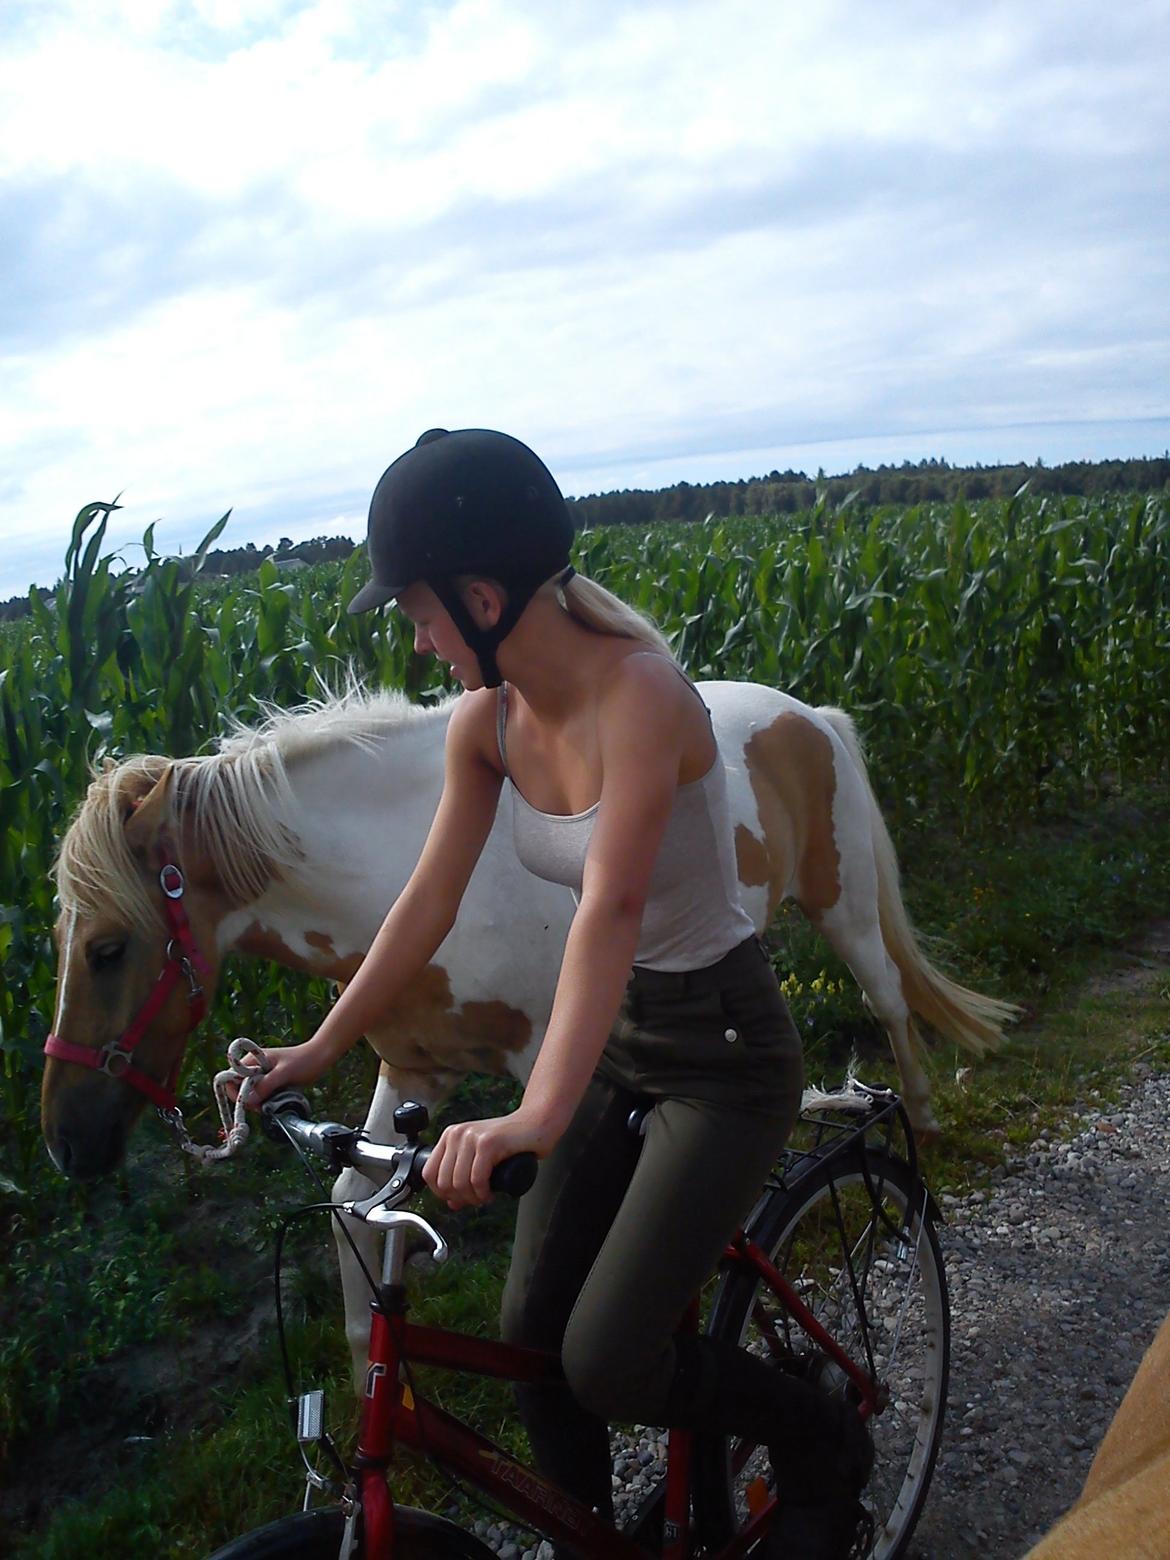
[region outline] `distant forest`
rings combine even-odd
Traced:
[[[650,525],[662,522],[695,521],[739,515],[789,514],[810,508],[822,492],[835,507],[849,498],[868,509],[883,506],[907,507],[923,503],[1008,498],[1026,483],[1031,494],[1092,497],[1115,493],[1160,491],[1170,485],[1170,454],[1155,458],[1068,463],[1049,467],[1041,461],[1028,465],[958,467],[938,458],[874,468],[860,466],[850,474],[828,477],[819,471],[814,478],[801,471],[772,471],[765,476],[700,484],[682,482],[657,490],[629,489],[567,500],[578,528],[623,524]],[[253,542],[238,548],[209,551],[204,568],[205,575],[232,575],[254,571],[267,556],[284,565],[308,564],[348,557],[356,544],[346,537],[319,538],[294,544],[289,538],[258,548]],[[0,620],[22,617],[28,612],[28,597],[15,597],[0,605]]]
[[[1030,493],[1093,497],[1112,493],[1161,491],[1170,481],[1170,451],[1161,458],[1076,463],[1047,467],[1040,460],[1034,465],[956,467],[937,459],[873,468],[860,466],[850,474],[830,477],[819,471],[815,479],[796,471],[772,471],[763,477],[699,484],[680,483],[660,490],[623,490],[569,501],[579,526],[635,524],[732,516],[792,513],[812,507],[821,491],[835,507],[851,495],[866,508],[888,505],[903,507],[929,502],[1007,498],[1027,483]]]

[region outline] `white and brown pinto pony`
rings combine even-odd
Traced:
[[[59,973],[55,1021],[43,1078],[41,1123],[50,1152],[59,1169],[78,1178],[99,1175],[116,1165],[147,1097],[166,1104],[186,1041],[229,951],[269,959],[339,982],[351,977],[416,862],[439,799],[449,704],[419,709],[399,694],[328,700],[235,734],[212,756],[173,761],[155,756],[131,758],[96,777],[62,844],[58,865]],[[900,897],[897,863],[849,719],[757,684],[701,683],[726,765],[743,901],[761,932],[783,899],[792,898],[845,961],[890,1037],[913,1125],[923,1135],[937,1131],[911,1013],[976,1053],[996,1043],[1014,1008],[958,986],[929,965],[918,945]],[[423,974],[369,1040],[383,1061],[366,1125],[376,1139],[392,1138],[392,1109],[406,1097],[435,1107],[469,1070],[527,1077],[544,1033],[573,906],[568,890],[534,879],[516,860],[505,804],[469,885],[455,926]],[[359,1285],[347,1284],[356,1339],[366,1326]],[[337,1185],[341,1197],[362,1195],[351,1171]]]

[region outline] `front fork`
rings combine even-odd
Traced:
[[[393,1446],[393,1422],[400,1397],[406,1407],[414,1407],[409,1387],[399,1382],[400,1351],[398,1334],[405,1314],[405,1300],[401,1285],[390,1285],[371,1305],[371,1327],[369,1356],[356,1461],[358,1472],[358,1494],[363,1536],[363,1560],[392,1560],[394,1549],[394,1507],[387,1477]]]
[[[357,1560],[360,1531],[362,1560],[393,1560],[395,1532],[394,1506],[387,1477],[393,1446],[393,1427],[396,1415],[414,1408],[409,1386],[399,1384],[398,1373],[401,1356],[396,1320],[400,1326],[405,1309],[400,1292],[385,1291],[371,1306],[370,1356],[363,1397],[359,1441],[355,1461],[356,1477],[343,1491],[341,1506],[346,1520],[338,1560]],[[323,1393],[317,1391],[301,1395],[298,1416],[298,1439],[303,1447],[327,1439],[323,1432]],[[306,1459],[308,1473],[305,1506],[308,1510],[315,1492],[337,1487],[313,1470]]]

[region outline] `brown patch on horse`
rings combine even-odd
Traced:
[[[367,1034],[371,1044],[391,1069],[425,1074],[478,1072],[498,1074],[506,1072],[508,1055],[524,1048],[531,1040],[532,1024],[525,1014],[500,1000],[472,1001],[456,1007],[447,970],[432,963],[407,988],[383,1023]]]
[[[744,856],[737,831],[737,856],[743,882],[768,885],[769,916],[775,911],[793,875],[802,909],[814,921],[840,898],[840,858],[834,841],[832,809],[837,785],[830,737],[804,716],[789,711],[753,734],[744,747],[745,763],[764,832],[762,851],[767,857],[767,870],[763,874],[759,857],[747,852],[752,879],[742,877]]]
[[[743,824],[736,824],[734,837],[738,880],[746,887],[768,886],[771,874],[771,865],[768,852],[764,844]]]
[[[304,934],[306,942],[321,953],[328,962],[328,968],[325,972],[332,978],[341,982],[350,980],[364,960],[365,955],[361,953],[338,955],[332,938],[327,934],[311,930]]]
[[[456,1004],[446,969],[431,963],[401,994],[382,1023],[368,1031],[367,1038],[383,1061],[395,1069],[431,1075],[443,1070],[457,1076],[470,1071],[496,1074],[507,1072],[507,1056],[526,1047],[532,1036],[532,1023],[524,1013],[497,999]],[[344,984],[353,977],[365,957],[361,954],[337,955],[331,938],[323,932],[308,931],[304,940],[319,956],[308,955],[289,946],[276,929],[254,921],[234,944],[239,951]]]
[[[234,944],[235,948],[250,956],[269,959],[286,967],[296,969],[316,976],[344,982],[352,978],[363,961],[364,955],[360,953],[337,955],[332,939],[325,933],[310,930],[304,934],[304,940],[319,956],[303,953],[291,947],[275,929],[258,921],[248,926]]]

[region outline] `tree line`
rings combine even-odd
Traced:
[[[1096,497],[1117,493],[1161,491],[1170,483],[1170,452],[1159,458],[1066,463],[1049,467],[1045,463],[962,467],[934,459],[868,468],[862,464],[849,474],[827,477],[822,470],[814,478],[797,471],[773,471],[763,477],[698,484],[681,482],[660,490],[632,489],[569,500],[579,526],[702,520],[710,516],[791,514],[811,508],[822,492],[834,508],[850,499],[870,509],[883,506],[908,507],[924,503],[1008,498],[1026,484],[1031,494]]]

